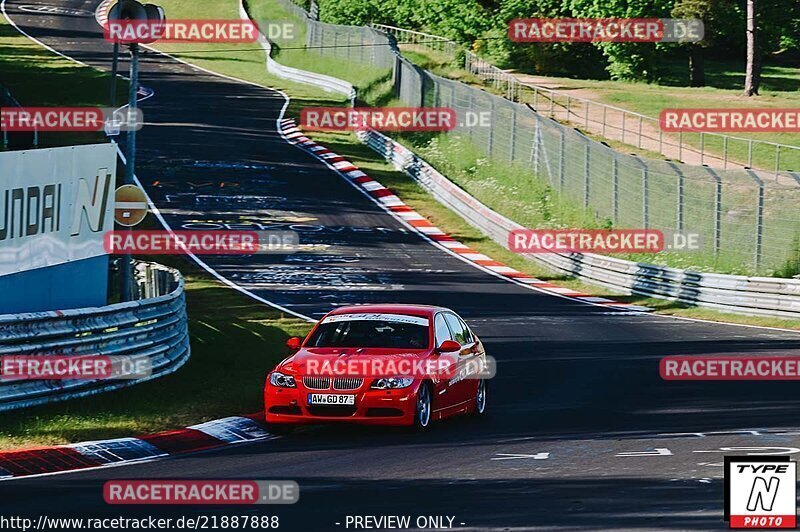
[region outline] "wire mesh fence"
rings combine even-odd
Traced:
[[[531,173],[545,182],[560,196],[584,208],[606,227],[659,229],[667,233],[697,233],[703,238],[703,253],[711,256],[712,267],[758,273],[771,273],[797,261],[800,247],[800,223],[794,207],[800,200],[800,173],[736,168],[706,164],[686,164],[622,153],[590,138],[577,129],[560,123],[559,119],[580,114],[588,104],[542,91],[521,97],[519,85],[483,61],[472,57],[472,70],[494,78],[502,96],[426,72],[401,56],[393,36],[371,28],[334,25],[311,21],[303,12],[308,24],[308,45],[324,55],[348,56],[354,60],[394,69],[395,96],[408,106],[451,107],[457,114],[457,127],[446,135],[467,139],[491,160],[511,165],[518,187],[530,186]],[[625,110],[626,117],[617,128],[627,144],[634,138],[642,139],[643,118]],[[347,52],[339,46],[363,42],[372,44],[357,52]],[[669,142],[665,137],[656,141]]]
[[[726,169],[735,166],[770,170],[776,177],[780,172],[800,168],[800,147],[780,143],[715,133],[662,134],[658,119],[625,109],[524,82],[518,77],[497,67],[468,50],[464,50],[464,69],[479,78],[498,93],[510,100],[531,105],[539,112],[547,116],[581,126],[586,131],[598,134],[609,140],[621,142],[640,149],[664,154],[670,158],[695,164],[708,164]],[[386,25],[374,24],[371,26],[393,36],[399,44],[409,44],[448,54],[455,58],[463,47],[443,37]]]

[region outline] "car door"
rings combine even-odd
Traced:
[[[465,323],[456,314],[449,312],[445,312],[444,317],[450,331],[452,339],[459,343],[462,347],[461,351],[457,353],[456,363],[468,370],[467,364],[479,355],[479,344]],[[450,382],[450,391],[452,404],[456,404],[463,403],[472,399],[477,388],[475,380],[466,377],[462,374],[457,374]]]
[[[458,394],[454,394],[450,388],[450,378],[446,376],[434,380],[434,391],[435,399],[434,410],[440,410],[455,405],[458,400]],[[447,323],[444,313],[437,313],[434,318],[434,324],[435,346],[437,348],[446,340],[454,340],[450,329]],[[461,358],[459,352],[450,352],[448,353],[440,353],[436,355],[440,361],[448,363],[450,367],[455,367]]]

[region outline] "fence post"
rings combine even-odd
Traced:
[[[757,200],[756,223],[756,237],[755,248],[754,265],[756,272],[760,269],[762,257],[763,233],[764,198],[765,190],[763,180],[751,169],[747,169],[746,171],[753,179],[759,188]]]
[[[559,160],[559,192],[563,191],[564,187],[565,171],[565,131],[562,126],[560,129]]]
[[[641,149],[642,147],[642,135],[643,119],[642,115],[639,115],[638,132],[638,148]]]
[[[777,146],[776,144],[775,165],[775,176],[777,180],[777,178],[779,173],[780,157],[780,152],[781,146],[779,143]]]
[[[752,168],[753,143],[752,139],[748,139],[748,153],[747,166],[748,168]]]
[[[515,157],[516,145],[517,119],[516,107],[512,106],[511,126],[510,145],[510,162],[513,162]]]
[[[643,228],[649,228],[649,168],[637,155],[631,155],[632,159],[640,165],[642,170],[642,212]]]
[[[585,100],[585,114],[584,127],[587,132],[588,132],[589,120],[590,106],[590,102],[589,100]]]
[[[494,128],[490,127],[488,132],[487,149],[487,153],[490,158],[493,152],[494,140],[494,133],[493,135]],[[488,95],[489,101],[489,111],[491,114],[492,119],[494,122],[495,114],[495,110],[494,97]]]
[[[683,131],[679,131],[678,140],[678,159],[681,163],[682,161],[683,138]]]
[[[623,144],[625,142],[626,122],[626,118],[627,114],[624,110],[622,114],[621,139],[620,139]]]
[[[726,134],[723,137],[723,169],[727,169],[728,142],[729,138]]]
[[[702,165],[704,164],[704,160],[705,138],[705,133],[701,131],[700,134],[700,164]]]
[[[607,108],[604,104],[603,106],[603,110],[602,127],[602,136],[605,137],[606,129]]]
[[[713,231],[714,243],[714,251],[715,257],[719,255],[720,246],[721,222],[722,190],[722,180],[715,170],[709,167],[704,165],[705,170],[715,179],[714,229]]]
[[[590,146],[588,138],[584,148],[584,208],[587,209],[589,208],[590,189]]]
[[[679,232],[684,231],[684,208],[685,178],[683,173],[679,167],[673,162],[666,162],[675,172],[678,178],[677,185],[677,220],[676,225]]]
[[[615,224],[618,224],[619,206],[619,187],[618,164],[616,152],[612,152],[612,218]]]

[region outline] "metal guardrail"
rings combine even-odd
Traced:
[[[290,81],[314,85],[327,91],[342,94],[348,97],[352,103],[354,101],[356,92],[352,84],[340,79],[325,75],[306,71],[280,64],[271,57],[272,51],[272,43],[259,31],[258,42],[265,51],[266,57],[266,67],[268,72],[281,78]],[[244,4],[244,0],[240,0],[239,5],[239,13],[242,20],[251,20]],[[304,15],[306,13],[298,6],[298,8]]]
[[[179,271],[153,263],[137,262],[135,266],[135,280],[140,300],[115,304],[102,307],[6,315],[0,315],[0,355],[104,355],[131,355],[150,358],[152,374],[146,378],[133,380],[0,380],[0,411],[22,408],[114,390],[163,376],[175,371],[188,360],[190,353],[187,315],[185,307],[184,282]]]
[[[633,293],[679,301],[687,304],[752,315],[764,315],[796,318],[800,317],[800,280],[703,273],[628,261],[599,255],[574,253],[563,254],[551,253],[547,254],[522,254],[525,258],[542,264],[552,269],[622,293]],[[358,131],[360,140],[417,181],[438,200],[502,246],[508,249],[508,235],[511,230],[525,227],[494,211],[462,189],[410,150],[392,139],[374,130]],[[543,154],[536,156],[537,165],[551,166]],[[537,116],[537,129],[544,126],[538,122],[549,120]],[[543,149],[543,144],[540,139],[533,145]]]
[[[774,142],[710,132],[663,134],[658,119],[639,113],[522,81],[514,74],[504,71],[453,41],[439,36],[382,24],[371,24],[372,27],[394,36],[399,44],[415,45],[456,57],[459,51],[464,51],[464,69],[482,80],[511,101],[530,104],[541,114],[577,125],[592,133],[596,133],[609,140],[621,142],[637,148],[658,152],[680,161],[691,153],[695,154],[699,164],[707,164],[724,169],[735,166],[768,170],[776,177],[783,171],[793,171],[793,164],[800,162],[800,147]],[[739,160],[732,159],[729,154],[737,148],[746,155]],[[772,163],[772,168],[755,162],[755,157]]]

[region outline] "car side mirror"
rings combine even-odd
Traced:
[[[286,340],[286,345],[289,349],[296,350],[300,348],[302,344],[302,338],[298,337],[291,337]]]
[[[462,347],[459,343],[453,340],[446,340],[441,343],[437,349],[437,352],[442,353],[447,353],[451,352],[460,351]]]

